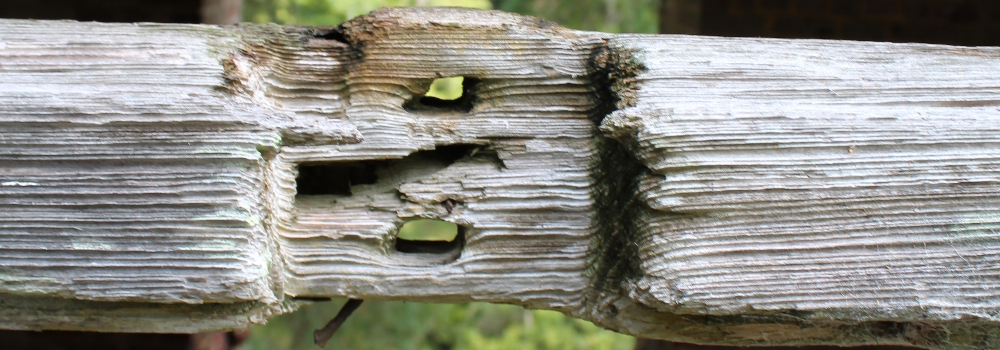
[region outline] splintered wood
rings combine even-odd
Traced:
[[[335,27],[137,25],[0,20],[0,328],[106,331],[185,332],[246,327],[319,298],[386,299],[437,302],[483,301],[557,310],[621,332],[649,338],[732,345],[894,344],[953,349],[1000,348],[1000,53],[999,49],[907,44],[604,34],[569,30],[541,20],[494,11],[412,8],[380,10]],[[452,246],[399,248],[395,234],[404,222],[426,218],[456,223],[461,232]],[[454,102],[423,98],[434,78],[465,77],[464,95]]]

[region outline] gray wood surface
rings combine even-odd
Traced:
[[[999,346],[1000,190],[1000,49],[908,44],[603,34],[568,30],[546,21],[499,12],[451,9],[387,9],[348,22],[337,28],[124,24],[0,20],[0,328],[180,332],[246,327],[319,298],[340,297],[441,302],[485,301],[561,311],[625,333],[651,338],[718,344],[911,344],[934,348],[986,349]],[[400,252],[395,235],[402,223],[419,218],[443,219],[461,226],[459,245],[437,252]],[[467,102],[440,105],[420,99],[435,77],[465,76]],[[333,167],[319,183],[354,181],[347,194],[298,193],[296,178],[318,165]]]

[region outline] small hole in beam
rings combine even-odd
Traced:
[[[342,25],[337,27],[331,28],[328,31],[316,34],[315,37],[323,39],[332,40],[340,42],[345,44],[349,44],[349,42],[344,34]]]
[[[344,162],[307,162],[298,164],[298,176],[296,180],[297,195],[332,195],[351,196],[351,186],[375,184],[378,179],[376,174],[379,169],[392,169],[394,164],[399,164],[400,160],[368,160],[364,161]],[[464,144],[454,144],[452,145],[441,145],[432,150],[420,151],[409,155],[415,159],[432,160],[438,163],[443,163],[442,168],[447,166],[472,153],[481,146]]]
[[[351,195],[351,186],[370,184],[375,184],[377,180],[375,173],[375,166],[367,162],[340,162],[336,163],[300,163],[298,170],[299,174],[296,180],[297,195],[342,195],[347,196]]]
[[[472,108],[475,98],[475,87],[478,82],[476,79],[457,76],[436,79],[432,82],[428,91],[425,95],[416,97],[404,105],[405,109],[412,111],[427,110],[441,110],[450,111],[469,112]]]
[[[464,242],[464,236],[461,228],[456,224],[439,220],[420,219],[404,223],[400,228],[397,235],[395,247],[397,251],[405,253],[422,253],[441,254],[454,252],[460,249]]]

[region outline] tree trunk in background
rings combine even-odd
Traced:
[[[983,0],[936,0],[902,1],[842,0],[827,1],[818,0],[702,0],[701,34],[714,36],[837,39],[894,42],[913,42],[973,46],[1000,46],[1000,2]]]
[[[242,6],[242,0],[202,0],[200,11],[202,23],[209,24],[217,24],[221,25],[230,24],[235,24],[241,22]]]
[[[662,0],[659,11],[660,14],[659,33],[664,34],[700,34],[702,0]]]

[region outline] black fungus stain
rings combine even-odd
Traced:
[[[650,170],[631,154],[624,143],[606,137],[596,130],[605,117],[616,110],[633,106],[635,102],[633,83],[635,77],[646,68],[632,58],[631,52],[612,49],[603,45],[594,51],[589,60],[590,78],[595,90],[596,107],[590,115],[590,120],[594,123],[597,154],[593,168],[591,194],[595,202],[595,236],[590,245],[588,268],[594,289],[597,293],[607,293],[618,294],[623,281],[638,277],[641,272],[638,245],[640,232],[639,227],[644,205],[637,197],[640,178]]]

